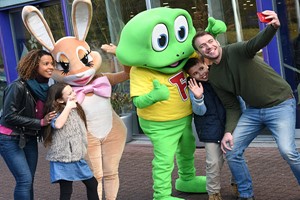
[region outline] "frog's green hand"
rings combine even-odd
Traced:
[[[208,25],[206,29],[205,30],[205,31],[211,33],[214,37],[218,37],[216,36],[222,33],[225,33],[227,29],[227,27],[225,23],[223,21],[212,18],[214,17],[209,17],[208,20]]]
[[[153,89],[147,94],[133,98],[133,102],[136,107],[141,109],[152,105],[157,102],[167,100],[169,99],[170,94],[169,90],[166,85],[162,84],[157,80],[153,80]]]

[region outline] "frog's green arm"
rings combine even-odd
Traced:
[[[218,37],[216,36],[222,33],[225,33],[227,29],[227,27],[225,23],[223,21],[212,18],[214,17],[209,17],[208,20],[208,25],[206,29],[205,30],[205,31],[211,33],[214,37]]]
[[[147,94],[140,96],[133,97],[133,102],[136,107],[141,109],[152,105],[157,102],[169,99],[170,94],[169,91],[169,90],[166,85],[160,84],[161,83],[157,80],[153,80],[153,89]]]
[[[136,107],[140,109],[146,108],[146,107],[150,106],[155,103],[151,97],[147,94],[145,95],[140,96],[136,97],[133,97],[133,102]]]

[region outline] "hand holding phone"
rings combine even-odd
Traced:
[[[257,12],[257,15],[260,21],[260,22],[264,23],[268,23],[272,21],[272,19],[266,19],[267,15],[265,15],[261,12]]]

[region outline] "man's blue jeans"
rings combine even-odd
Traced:
[[[34,176],[36,169],[38,157],[38,153],[37,138],[35,137],[31,137],[22,150],[19,146],[19,138],[16,136],[9,136],[0,134],[0,153],[16,181],[16,184],[14,192],[14,200],[33,200],[33,186]]]
[[[255,137],[259,134],[262,129],[266,127],[270,130],[278,146],[281,156],[286,160],[294,174],[300,186],[300,155],[296,148],[295,139],[296,102],[293,97],[276,106],[269,108],[264,108],[260,109],[249,107],[245,110],[240,118],[236,128],[233,133],[233,139],[234,143],[232,151],[226,151],[226,158],[230,169],[237,183],[240,197],[248,198],[253,196],[252,181],[248,168],[243,156],[244,151]]]

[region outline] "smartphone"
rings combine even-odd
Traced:
[[[261,13],[262,12],[257,12],[257,15],[260,21],[260,22],[264,23],[268,23],[272,21],[271,19],[266,19],[266,16],[268,16]]]

